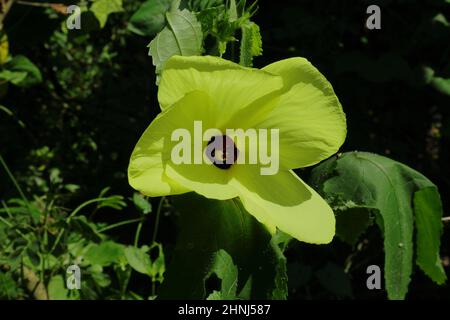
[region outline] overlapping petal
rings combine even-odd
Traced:
[[[162,76],[158,92],[158,99],[163,110],[168,108],[187,93],[196,90],[202,91],[209,95],[220,111],[217,115],[220,130],[230,125],[230,119],[234,119],[232,126],[240,125],[239,121],[246,118],[234,116],[238,112],[255,103],[262,109],[265,109],[263,105],[269,101],[263,98],[272,95],[283,87],[283,79],[279,76],[261,70],[243,67],[239,65],[217,57],[208,56],[204,57],[191,56],[191,57],[174,56],[167,61]]]
[[[276,62],[262,69],[282,76],[285,84],[285,92],[281,97],[278,105],[258,126],[262,128],[280,128],[280,162],[283,167],[288,169],[311,166],[327,158],[338,151],[339,147],[343,144],[346,134],[346,118],[338,99],[335,94],[331,85],[319,71],[303,58],[292,58]]]
[[[175,141],[171,141],[171,136],[175,129],[186,129],[189,133],[191,137],[191,149],[193,149],[194,139],[194,121],[202,121],[204,128],[214,128],[216,125],[216,116],[217,108],[208,95],[200,91],[192,91],[186,95],[173,105],[173,107],[161,113],[150,125],[141,137],[136,146],[131,156],[128,172],[129,183],[132,187],[149,196],[158,196],[183,193],[194,190],[169,177],[166,173],[166,167],[172,164],[171,154],[173,147],[179,142]],[[221,184],[228,179],[228,173],[209,164],[207,168],[200,165],[191,164],[193,165],[181,165],[178,167],[189,166],[193,170],[198,166],[202,166],[204,173],[196,177],[201,181],[201,177],[209,172],[208,179],[209,183],[216,183]],[[213,174],[209,169],[216,169]]]
[[[235,178],[231,183],[236,189],[243,204],[247,211],[273,231],[276,227],[295,238],[302,241],[319,244],[328,243],[332,240],[335,232],[335,218],[332,210],[323,198],[318,195],[315,191],[306,184],[292,171],[280,171],[274,175],[260,175],[259,166],[244,165],[236,168]]]

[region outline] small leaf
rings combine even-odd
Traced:
[[[152,211],[152,207],[149,201],[145,199],[142,195],[138,193],[134,193],[133,196],[133,202],[138,209],[144,214],[147,214],[151,212]]]
[[[80,188],[80,186],[75,184],[65,184],[64,187],[66,190],[72,193],[73,193],[79,190]]]
[[[111,280],[108,274],[104,273],[103,271],[103,267],[99,265],[94,265],[89,268],[90,275],[95,282],[98,286],[106,288],[111,284]]]
[[[430,278],[438,284],[443,284],[447,278],[441,262],[439,253],[440,245],[440,240],[443,230],[443,226],[441,221],[442,215],[442,207],[440,197],[436,187],[428,187],[417,191],[414,195],[414,204],[416,221],[417,233],[416,244],[417,242],[417,254],[416,263]]]
[[[122,2],[122,0],[95,0],[95,1],[90,8],[90,10],[95,16],[99,22],[101,27],[102,29],[105,25],[110,14],[123,11]]]
[[[118,262],[120,258],[124,256],[124,249],[123,245],[121,245],[112,241],[105,241],[98,245],[94,245],[86,252],[85,259],[93,265],[107,266],[113,263]]]
[[[435,77],[430,81],[431,86],[439,92],[446,95],[450,95],[450,79],[447,79],[439,77]]]
[[[11,77],[8,81],[9,81],[15,85],[22,87],[27,87],[38,84],[42,81],[42,77],[40,72],[38,68],[26,57],[21,55],[17,55],[4,65],[4,71],[0,72],[0,78]]]
[[[146,0],[132,16],[129,22],[128,29],[133,32],[139,35],[144,36],[153,36],[162,30],[166,24],[165,14],[170,8],[172,1],[170,0]]]
[[[233,263],[233,259],[226,251],[221,249],[215,254],[214,258],[214,262],[208,275],[207,278],[212,274],[216,274],[218,278],[222,280],[221,283],[221,291],[215,291],[208,296],[207,300],[232,300],[236,298],[236,294],[238,279],[238,271],[237,266]]]
[[[128,246],[125,250],[125,256],[128,262],[133,269],[140,273],[149,275],[150,277],[152,274],[152,263],[148,254],[143,250],[133,246]]]
[[[260,32],[259,26],[253,22],[249,21],[242,25],[242,37],[240,51],[240,65],[251,67],[253,63],[253,57],[262,55],[262,40]]]
[[[229,21],[232,22],[236,21],[238,18],[238,16],[236,2],[235,0],[231,0],[230,3],[229,7],[228,12]]]
[[[25,72],[13,72],[9,70],[4,70],[0,72],[0,79],[18,86],[24,81],[27,76],[27,73]]]
[[[150,249],[150,252],[155,250],[156,248],[158,251],[158,255],[156,259],[152,262],[152,270],[151,275],[154,281],[162,282],[164,278],[164,274],[166,270],[165,259],[163,248],[161,244],[155,243],[154,243]]]
[[[48,291],[49,299],[52,300],[68,300],[69,298],[69,291],[66,287],[66,285],[63,276],[60,275],[56,275],[51,278],[48,285]]]
[[[174,55],[181,55],[185,56],[198,55],[202,54],[202,44],[203,38],[201,26],[196,17],[193,13],[185,9],[181,11],[177,9],[166,13],[166,17],[168,25],[149,43],[149,53],[152,57],[153,63],[156,67],[156,72],[159,76],[163,69],[165,61]]]

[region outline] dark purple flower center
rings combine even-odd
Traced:
[[[229,137],[225,135],[221,136],[215,136],[211,138],[207,145],[206,150],[206,154],[213,164],[217,167],[221,169],[230,169],[231,165],[235,163],[238,157],[239,151],[235,145],[233,140]]]

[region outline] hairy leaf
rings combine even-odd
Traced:
[[[442,207],[440,197],[436,187],[432,186],[417,191],[414,195],[414,203],[416,223],[417,233],[416,241],[417,245],[417,265],[433,280],[439,284],[443,284],[446,280],[446,275],[442,265],[439,253],[440,243],[440,238],[443,230],[443,226],[441,221],[442,215]]]
[[[262,54],[262,40],[260,32],[259,26],[253,22],[249,21],[242,25],[241,30],[242,28],[242,37],[240,51],[240,64],[246,66],[252,66],[253,62],[253,57],[258,56]]]
[[[226,251],[221,249],[215,254],[214,258],[214,262],[211,268],[210,274],[215,273],[221,281],[221,291],[213,291],[208,297],[209,300],[232,300],[236,298],[236,294],[238,278],[238,271],[237,267],[233,262],[232,258]]]
[[[320,190],[331,204],[337,197],[343,201],[353,201],[356,205],[377,210],[382,218],[377,221],[384,233],[385,267],[384,271],[388,295],[389,299],[403,299],[407,292],[412,270],[413,247],[414,214],[413,203],[414,193],[425,188],[431,187],[435,188],[434,184],[418,172],[400,163],[385,157],[370,153],[360,152],[351,152],[331,159],[314,169],[311,179],[311,184]],[[436,264],[436,248],[439,248],[440,229],[435,227],[428,230],[434,234],[428,239],[434,241],[431,245],[434,253],[430,256],[421,254],[421,265]],[[423,210],[419,214],[440,224],[432,215],[437,214],[427,210]],[[424,227],[419,224],[419,229]]]
[[[182,10],[175,9],[166,13],[167,25],[149,44],[149,53],[152,57],[153,63],[156,67],[156,72],[159,76],[163,69],[165,61],[174,55],[181,55],[185,56],[198,55],[202,54],[202,47],[203,37],[200,23],[197,20],[195,15],[186,9]]]

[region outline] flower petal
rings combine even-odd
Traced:
[[[319,244],[329,243],[333,238],[335,231],[335,219],[333,211],[325,201],[318,194],[291,171],[281,171],[274,175],[259,175],[258,166],[240,166],[236,172],[236,178],[232,183],[237,190],[244,207],[262,223],[268,226],[275,226],[284,232],[301,241]]]
[[[167,163],[171,162],[171,155],[172,149],[178,142],[171,141],[172,132],[177,129],[186,129],[192,137],[192,133],[194,121],[201,120],[204,125],[210,127],[214,127],[215,123],[214,109],[211,100],[205,93],[197,91],[193,91],[182,98],[171,108],[159,114],[145,131],[141,137],[132,153],[128,169],[128,177],[130,185],[144,194],[150,196],[158,196],[185,193],[192,190],[181,185],[181,184],[167,176],[165,170]]]
[[[219,110],[218,117],[220,124],[219,129],[223,129],[223,126],[228,125],[230,119],[239,111],[267,95],[279,90],[283,87],[283,81],[281,77],[257,69],[247,68],[223,59],[217,57],[207,56],[200,57],[196,56],[185,57],[181,56],[174,56],[166,62],[159,87],[158,95],[158,99],[163,110],[168,108],[187,93],[194,90],[198,90],[203,91],[209,95]],[[233,124],[235,128],[237,124]]]
[[[261,69],[273,74],[282,76],[284,82],[284,86],[287,91],[295,85],[299,83],[308,83],[313,85],[322,91],[327,95],[334,95],[334,91],[331,85],[327,80],[307,59],[300,57],[294,57],[274,62]]]
[[[200,164],[177,164],[169,163],[166,168],[166,173],[170,178],[179,182],[182,186],[208,198],[212,199],[223,200],[231,199],[238,196],[237,192],[230,184],[233,168],[226,170],[220,169],[211,164],[204,163]]]
[[[282,95],[278,105],[268,116],[266,120],[261,122],[258,126],[264,128],[280,128],[280,163],[283,168],[291,169],[313,165],[336,153],[345,140],[346,132],[346,118],[338,99],[335,94],[331,85],[319,71],[315,68],[304,58],[291,58],[274,63],[264,68],[264,70],[281,75],[284,81],[287,92]]]
[[[160,136],[157,138],[152,133],[153,128],[149,127],[144,133],[133,151],[128,168],[128,179],[131,186],[145,195],[154,197],[161,196],[179,194],[185,193],[190,191],[173,180],[167,177],[164,171],[163,159],[164,137]],[[157,122],[158,118],[153,121]]]

